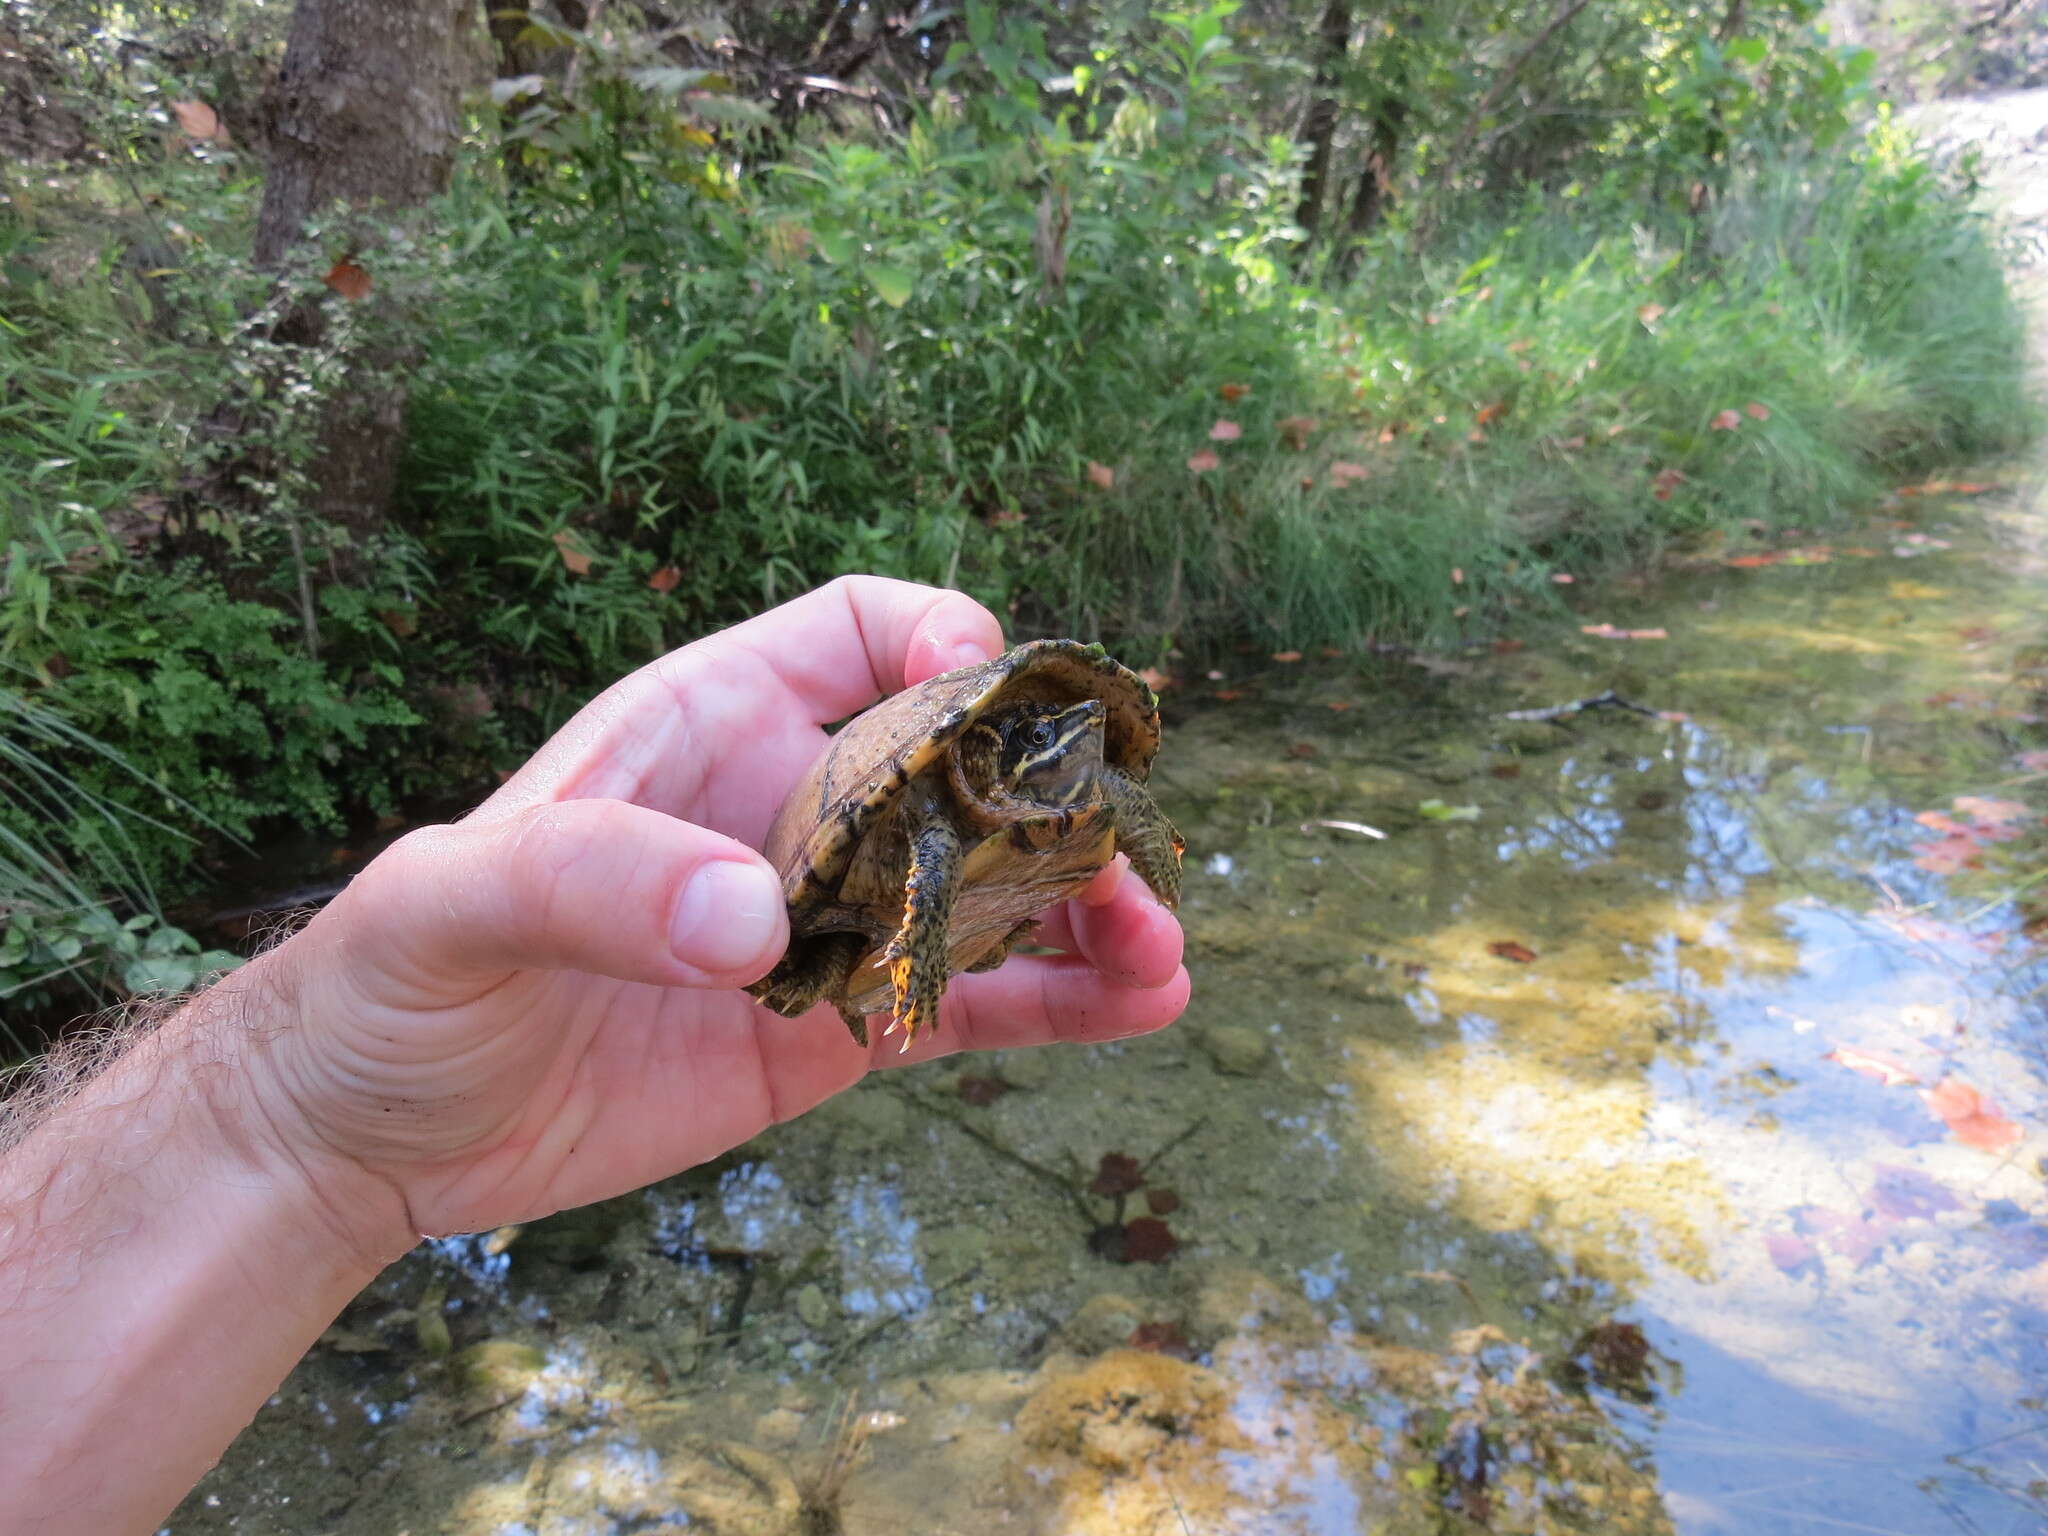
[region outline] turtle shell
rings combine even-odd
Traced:
[[[1142,678],[1107,655],[1101,645],[1052,638],[1020,645],[990,660],[941,675],[885,699],[845,724],[784,803],[765,839],[764,854],[782,876],[793,930],[801,933],[807,913],[833,901],[862,841],[884,823],[907,783],[931,766],[983,714],[995,706],[1029,702],[1076,703],[1093,696],[1105,705],[1105,761],[1144,782],[1161,739],[1157,697]],[[976,878],[1000,879],[1000,867]]]

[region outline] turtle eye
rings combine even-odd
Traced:
[[[1052,725],[1048,720],[1040,719],[1033,724],[1027,734],[1027,738],[1031,747],[1042,750],[1053,743],[1055,733]]]

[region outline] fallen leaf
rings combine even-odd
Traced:
[[[1145,1323],[1138,1326],[1127,1339],[1128,1347],[1138,1350],[1158,1353],[1186,1361],[1195,1360],[1195,1351],[1178,1324],[1169,1321]]]
[[[1490,776],[1502,780],[1511,780],[1520,777],[1522,771],[1520,765],[1516,763],[1502,763],[1493,765],[1489,770]]]
[[[1531,964],[1538,958],[1535,952],[1516,940],[1491,941],[1487,946],[1488,951],[1495,956],[1521,964]]]
[[[1638,629],[1622,629],[1605,622],[1595,625],[1582,625],[1580,632],[1602,638],[1636,640],[1668,638],[1668,632],[1662,628]]]
[[[1173,686],[1177,682],[1175,678],[1159,669],[1149,666],[1139,670],[1138,676],[1157,693]]]
[[[1967,1145],[1987,1150],[1996,1150],[2020,1139],[2022,1133],[2020,1127],[2004,1116],[1994,1103],[1957,1078],[1947,1077],[1920,1095],[1930,1111],[1946,1123],[1957,1139]]]
[[[592,568],[593,557],[578,545],[571,534],[565,531],[552,535],[552,541],[557,549],[564,566],[574,575],[587,575]]]
[[[1247,396],[1252,392],[1250,386],[1240,383],[1226,383],[1219,387],[1218,393],[1223,400],[1233,403]]]
[[[195,100],[182,100],[170,104],[170,110],[183,133],[193,140],[205,142],[226,142],[229,138],[215,110],[205,103]]]
[[[1873,1259],[1892,1234],[1894,1223],[1887,1219],[1875,1220],[1819,1207],[1803,1207],[1796,1215],[1802,1230],[1818,1237],[1859,1267]]]
[[[1163,1219],[1153,1216],[1133,1218],[1124,1228],[1124,1242],[1121,1263],[1164,1263],[1180,1246]]]
[[[1548,579],[1554,584],[1566,585],[1575,583],[1576,579],[1574,575],[1567,573],[1552,573]]]
[[[1312,743],[1304,742],[1297,742],[1290,745],[1287,750],[1287,755],[1294,759],[1314,759],[1318,754],[1318,750]]]
[[[1666,312],[1664,307],[1654,302],[1646,302],[1638,307],[1636,313],[1640,322],[1647,327],[1654,325]]]
[[[1198,474],[1214,470],[1219,467],[1221,460],[1214,451],[1205,449],[1190,456],[1185,463],[1189,470]]]
[[[1146,1201],[1148,1209],[1153,1215],[1162,1216],[1170,1214],[1179,1208],[1181,1203],[1180,1198],[1174,1190],[1166,1188],[1149,1188],[1146,1192]]]
[[[1317,420],[1306,416],[1290,416],[1280,419],[1276,424],[1276,429],[1283,440],[1291,449],[1300,450],[1306,447],[1309,436],[1316,430]]]
[[[1883,1054],[1854,1047],[1838,1046],[1822,1058],[1889,1086],[1918,1084],[1921,1079],[1901,1062]]]
[[[359,301],[368,296],[374,287],[370,275],[363,267],[344,257],[334,264],[323,280],[326,286],[346,300]]]
[[[1875,1167],[1876,1180],[1869,1198],[1873,1209],[1893,1220],[1927,1219],[1946,1211],[1962,1209],[1962,1203],[1945,1185],[1920,1169],[1905,1166],[1880,1164]]]
[[[1327,701],[1325,707],[1334,712],[1346,712],[1355,707],[1352,701],[1343,700]]]
[[[1653,493],[1656,499],[1663,501],[1670,500],[1678,487],[1687,477],[1680,471],[1674,468],[1667,468],[1658,472],[1653,481]]]
[[[1418,804],[1418,812],[1426,818],[1441,821],[1477,821],[1480,816],[1480,809],[1477,805],[1451,806],[1439,798],[1431,798]]]
[[[1803,1238],[1790,1233],[1770,1233],[1763,1238],[1766,1252],[1774,1266],[1789,1274],[1818,1261],[1818,1254],[1812,1245]]]
[[[1736,568],[1758,568],[1779,564],[1785,558],[1781,552],[1770,552],[1735,556],[1726,560],[1723,564]]]
[[[1733,431],[1740,427],[1742,418],[1739,412],[1733,409],[1723,409],[1714,416],[1709,425],[1712,430],[1725,431]]]
[[[1213,691],[1211,697],[1218,701],[1225,702],[1237,701],[1245,697],[1244,691],[1235,689],[1221,689]]]
[[[1567,450],[1578,450],[1587,447],[1587,437],[1583,434],[1576,434],[1560,441],[1558,446]]]
[[[1528,350],[1534,343],[1528,339],[1520,339],[1507,344],[1506,351],[1511,354],[1519,354]]]
[[[1949,834],[1938,842],[1915,845],[1914,865],[1924,870],[1941,874],[1954,874],[1981,864],[1982,846],[1978,839],[1966,833]]]
[[[1112,1152],[1101,1155],[1097,1172],[1089,1188],[1091,1194],[1106,1197],[1132,1193],[1143,1187],[1142,1169],[1137,1159],[1127,1154]]]
[[[963,1074],[957,1082],[956,1091],[962,1102],[972,1107],[985,1107],[1011,1091],[1011,1085],[997,1077],[974,1074]]]
[[[1490,647],[1492,654],[1503,655],[1515,654],[1525,648],[1526,642],[1519,639],[1507,638],[1493,641]]]
[[[1272,653],[1271,659],[1276,662],[1287,664],[1299,662],[1304,654],[1296,649]]]
[[[1098,488],[1107,490],[1113,487],[1115,482],[1115,473],[1111,467],[1092,460],[1086,466],[1086,478]]]
[[[1370,472],[1366,466],[1347,461],[1336,461],[1329,466],[1329,477],[1333,486],[1340,489],[1354,482],[1368,477]]]
[[[1771,413],[1767,407],[1758,402],[1753,401],[1744,406],[1745,413],[1753,419],[1760,421],[1769,419]]]
[[[678,567],[671,565],[656,570],[648,579],[647,586],[657,593],[669,593],[679,584],[681,573]]]
[[[1478,426],[1487,426],[1507,413],[1507,404],[1503,401],[1497,401],[1481,407],[1476,413],[1475,420]]]
[[[1219,418],[1212,426],[1208,435],[1211,441],[1227,442],[1240,440],[1242,434],[1242,428],[1237,422]]]
[[[1966,815],[1985,828],[2011,828],[2032,819],[2031,809],[2019,802],[1966,795],[1956,797],[1952,802],[1954,809]]]

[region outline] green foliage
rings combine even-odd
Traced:
[[[1103,634],[1136,656],[1252,640],[1286,646],[1474,638],[1555,597],[1554,582],[1752,527],[1814,526],[1933,460],[2000,449],[2030,428],[2016,316],[1967,183],[1935,172],[1868,102],[1868,60],[1813,33],[1810,0],[1718,7],[1429,6],[1358,25],[1335,60],[1312,55],[1320,6],[1003,6],[977,0],[890,35],[879,8],[846,9],[837,57],[895,60],[873,88],[721,53],[711,34],[633,26],[629,6],[588,34],[539,18],[516,43],[524,61],[479,102],[453,190],[429,223],[378,247],[375,305],[352,306],[324,291],[325,231],[280,282],[248,263],[258,173],[234,148],[178,139],[167,102],[232,95],[276,39],[256,33],[246,56],[111,55],[106,33],[77,27],[43,57],[70,70],[101,147],[60,175],[9,167],[0,224],[1,658],[22,669],[19,696],[78,735],[41,741],[38,760],[121,831],[78,832],[0,868],[5,979],[88,961],[101,976],[192,951],[160,926],[150,889],[219,846],[489,781],[602,682],[674,644],[848,570],[961,585],[1029,629]],[[371,536],[318,522],[306,475],[318,424],[370,356],[402,357],[411,401],[397,515]],[[1300,226],[1304,104],[1333,91],[1327,204],[1313,242]],[[814,12],[758,7],[747,36],[812,47]],[[318,346],[280,345],[271,322],[302,302],[324,305]],[[48,838],[49,814],[0,809],[0,835]]]
[[[155,837],[192,843],[199,832],[217,832],[194,807],[134,768],[121,754],[14,688],[0,688],[0,1002],[36,1004],[53,1000],[62,985],[91,997],[115,986],[127,992],[174,991],[190,985],[199,975],[240,963],[230,954],[202,951],[196,940],[163,920],[142,849]],[[91,765],[152,800],[160,815],[151,815],[96,790],[74,772],[75,765]],[[0,1038],[15,1055],[29,1048],[22,1036],[0,1024]]]

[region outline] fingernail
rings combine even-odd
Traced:
[[[670,932],[672,949],[680,959],[703,970],[717,972],[738,971],[762,959],[779,934],[783,899],[779,883],[766,867],[719,859],[701,865],[687,882],[675,909]]]
[[[966,641],[956,643],[950,647],[948,653],[951,657],[947,670],[978,664],[990,658],[986,649],[976,642]]]

